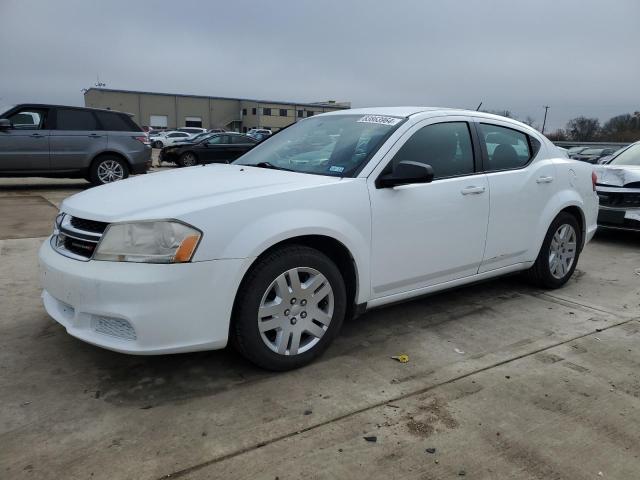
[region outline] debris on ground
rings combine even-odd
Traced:
[[[367,442],[371,442],[373,443],[377,442],[377,437],[375,436],[367,436],[363,437]]]
[[[312,410],[305,410],[303,414],[306,415],[311,415],[313,413]]]
[[[436,452],[436,448],[430,447],[425,450],[427,453],[434,454]]]
[[[390,358],[399,361],[397,362],[404,363],[408,363],[409,361],[409,356],[405,354],[399,354],[401,355],[393,356]]]
[[[463,354],[462,355],[466,353],[462,350],[457,348],[454,348],[454,351],[459,354]]]
[[[458,473],[459,476],[464,476],[466,475],[466,471],[464,470],[460,470]]]

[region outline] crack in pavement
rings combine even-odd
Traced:
[[[555,348],[592,335],[636,321],[640,320],[640,317],[626,318],[619,315],[575,302],[568,302],[585,308],[604,313],[608,313],[620,318],[625,318],[620,322],[579,335],[570,338],[547,346],[506,359],[429,386],[382,401],[298,430],[277,436],[272,438],[186,468],[162,476],[157,480],[179,478],[209,466],[249,452],[296,436],[377,408],[412,397],[418,396],[435,389],[469,377]],[[554,296],[547,301],[558,303]]]

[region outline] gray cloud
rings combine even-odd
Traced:
[[[522,118],[529,115],[541,123],[544,105],[550,105],[548,126],[555,129],[577,114],[607,118],[612,115],[640,109],[640,56],[637,51],[637,22],[640,17],[640,3],[636,0],[539,0],[535,2],[507,0],[354,1],[336,0],[303,0],[211,2],[206,1],[156,2],[64,0],[52,1],[0,0],[0,105],[31,101],[83,104],[81,89],[95,83],[97,74],[111,88],[303,101],[348,100],[355,106],[418,104],[475,108],[481,100],[487,109],[509,109]]]

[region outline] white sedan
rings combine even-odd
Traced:
[[[63,202],[53,233],[40,250],[45,309],[72,335],[89,343],[124,353],[155,354],[224,348],[231,337],[241,353],[256,364],[269,369],[282,370],[303,366],[323,352],[337,335],[345,317],[373,308],[464,284],[523,270],[541,288],[560,288],[572,275],[583,247],[595,233],[598,207],[593,166],[561,156],[553,144],[532,128],[513,120],[479,112],[412,107],[337,111],[305,119],[261,143],[232,164],[199,166],[134,178],[78,193]]]
[[[166,131],[150,139],[152,147],[157,148],[161,148],[175,144],[177,142],[184,141],[189,139],[194,135],[186,132],[178,131]]]

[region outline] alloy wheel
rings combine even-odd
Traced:
[[[297,267],[282,273],[271,283],[263,295],[259,308],[257,321],[262,340],[269,349],[280,355],[296,355],[306,352],[315,346],[325,334],[333,317],[334,301],[334,292],[327,278],[317,270],[307,267]]]
[[[187,167],[191,166],[195,166],[197,162],[196,159],[195,155],[191,153],[186,153],[182,158],[182,162],[183,166]]]
[[[549,251],[549,268],[552,276],[557,279],[563,279],[571,269],[575,260],[577,241],[577,236],[574,227],[568,224],[562,224],[556,231],[551,240]]]
[[[124,179],[124,169],[122,165],[118,162],[114,160],[103,160],[98,166],[97,172],[97,176],[101,183],[109,183],[120,180]]]

